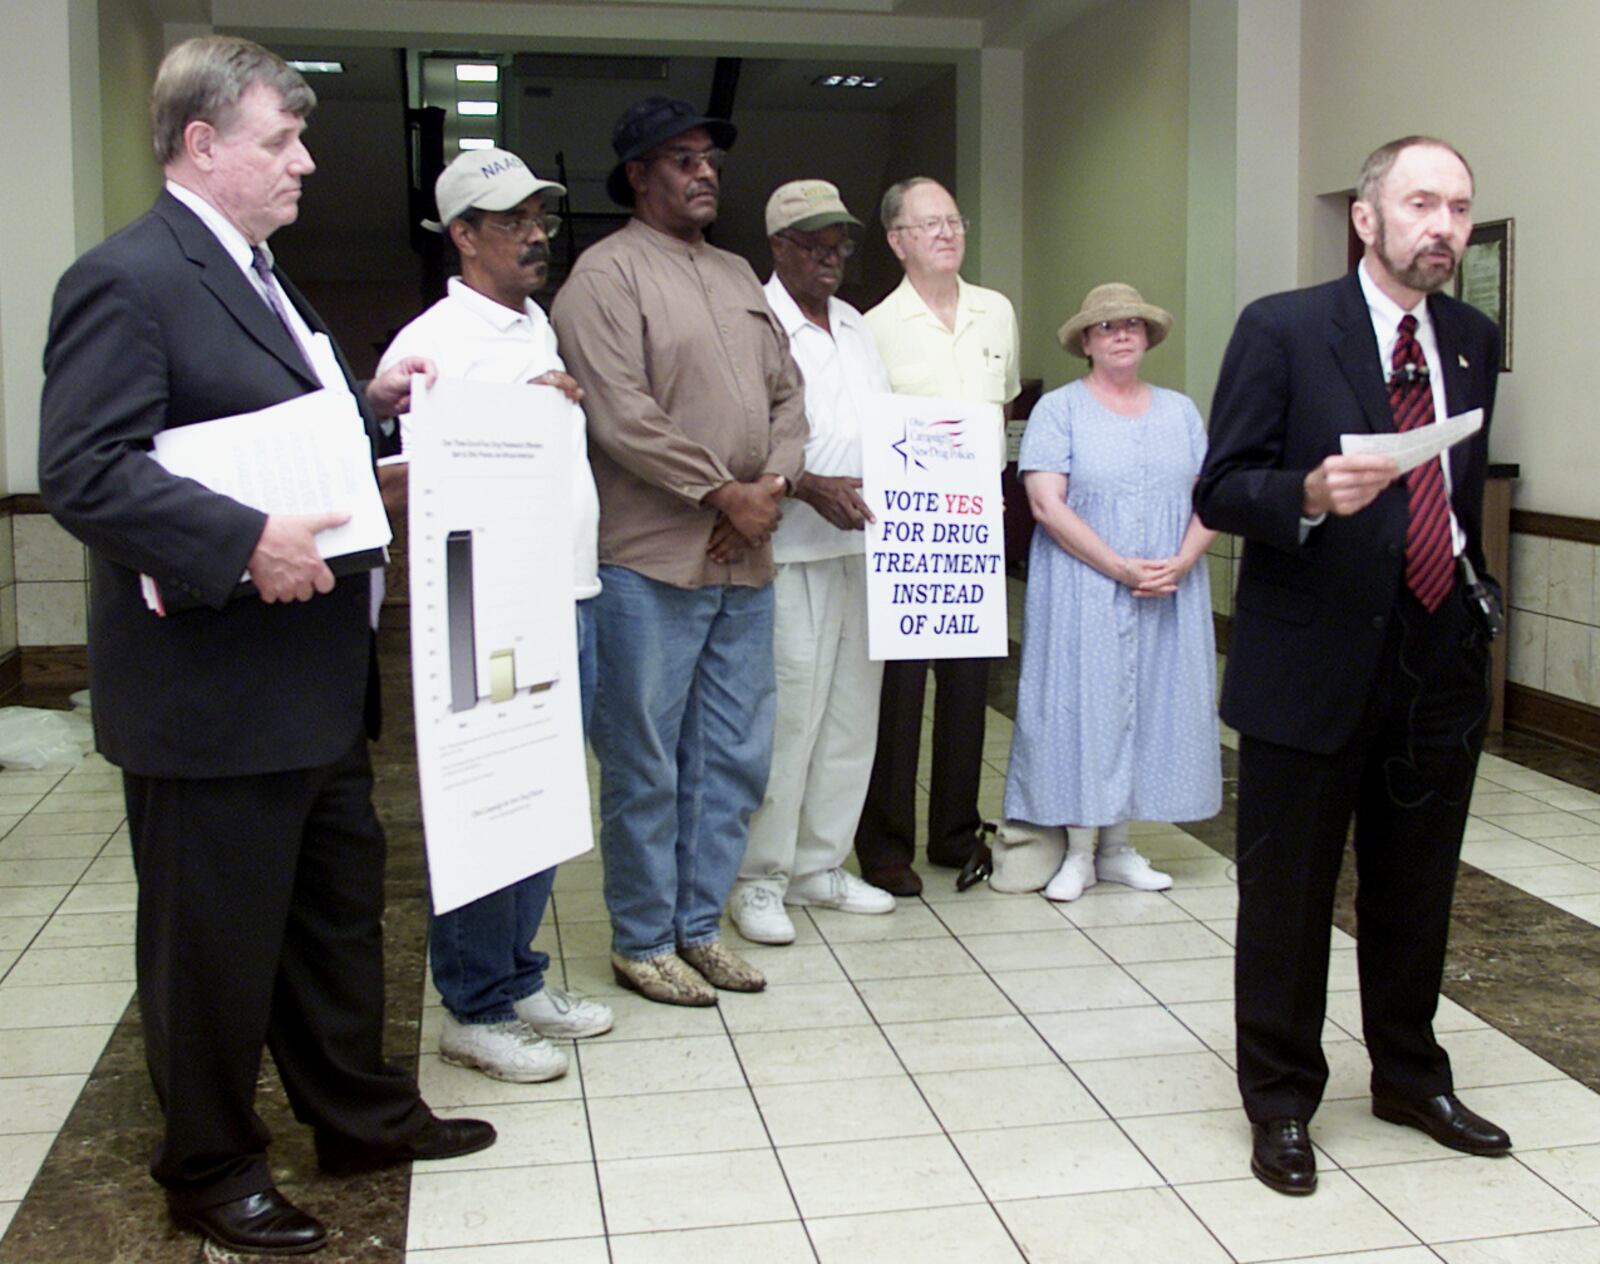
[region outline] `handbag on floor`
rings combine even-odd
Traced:
[[[1001,822],[992,842],[993,868],[988,884],[995,890],[1008,893],[1023,893],[1041,890],[1060,867],[1066,854],[1065,828],[1036,825],[1028,822],[1007,819]]]

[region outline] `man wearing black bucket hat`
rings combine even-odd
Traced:
[[[612,135],[618,160],[606,183],[613,200],[635,211],[629,224],[582,255],[554,304],[552,317],[569,369],[587,393],[593,471],[601,502],[599,558],[603,589],[596,601],[599,688],[591,736],[601,767],[601,836],[615,975],[620,984],[665,1004],[710,1005],[718,988],[756,992],[766,985],[760,973],[720,944],[719,921],[744,851],[748,820],[764,794],[771,754],[775,700],[771,537],[784,499],[800,477],[807,430],[801,384],[784,335],[749,264],[703,239],[718,210],[719,172],[737,129],[683,101],[653,96],[625,110]]]

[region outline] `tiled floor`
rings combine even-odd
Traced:
[[[411,1179],[406,1258],[424,1264],[728,1261],[1172,1261],[1176,1264],[1297,1259],[1385,1264],[1600,1261],[1600,1097],[1458,1005],[1444,1000],[1439,1017],[1465,1098],[1512,1131],[1517,1153],[1503,1161],[1462,1158],[1368,1114],[1351,939],[1335,930],[1326,1043],[1333,1081],[1313,1127],[1324,1175],[1316,1197],[1293,1201],[1268,1192],[1246,1173],[1247,1131],[1234,1088],[1230,942],[1235,896],[1230,862],[1179,827],[1135,828],[1137,846],[1178,878],[1167,895],[1098,887],[1068,907],[982,889],[957,895],[946,871],[932,870],[926,895],[875,919],[797,910],[798,943],[782,949],[739,945],[769,974],[770,990],[699,1011],[656,1006],[617,991],[609,972],[597,857],[564,865],[542,939],[566,987],[607,998],[618,1014],[614,1034],[578,1044],[570,1075],[550,1085],[511,1086],[442,1064],[434,1054],[440,1011],[429,987],[421,1032],[420,1080],[435,1108],[493,1118],[502,1138],[490,1151],[417,1170]],[[72,774],[0,772],[0,1227],[9,1222],[132,993],[132,885],[117,775],[95,760]],[[1491,755],[1483,761],[1466,856],[1471,863],[1591,922],[1600,922],[1600,796]],[[1010,721],[991,711],[984,810],[997,815]]]

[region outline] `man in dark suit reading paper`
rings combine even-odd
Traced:
[[[137,884],[137,975],[147,1060],[166,1125],[151,1166],[175,1218],[232,1250],[294,1254],[323,1246],[326,1229],[274,1189],[253,1099],[263,1044],[270,1049],[297,1117],[314,1127],[320,1166],[334,1174],[473,1151],[494,1142],[488,1123],[433,1117],[412,1078],[382,1060],[384,836],[372,807],[367,732],[375,720],[370,573],[336,579],[317,554],[315,534],[344,520],[342,514],[268,515],[167,472],[149,455],[154,436],[170,428],[258,410],[323,388],[354,393],[365,427],[403,407],[412,374],[432,367],[412,357],[359,391],[320,319],[271,261],[266,238],[297,217],[302,181],[315,167],[301,137],[315,94],[278,56],[246,40],[214,35],[176,45],[163,60],[151,98],[154,139],[167,184],[151,211],[76,261],[59,282],[51,315],[41,416],[40,483],[47,508],[91,549],[89,650],[98,748],[123,771]],[[165,618],[145,604],[141,573],[171,598]],[[234,595],[246,571],[256,592]]]
[[[1253,1129],[1252,1172],[1283,1194],[1309,1194],[1317,1183],[1308,1127],[1329,1075],[1321,1047],[1334,890],[1348,829],[1354,819],[1360,985],[1374,1114],[1468,1154],[1504,1154],[1510,1138],[1455,1099],[1449,1059],[1433,1035],[1457,863],[1488,709],[1489,644],[1499,601],[1484,575],[1481,506],[1500,348],[1499,330],[1481,313],[1444,295],[1471,232],[1474,179],[1463,157],[1441,140],[1412,136],[1381,147],[1365,163],[1351,217],[1366,250],[1357,270],[1339,281],[1259,300],[1244,308],[1224,359],[1211,414],[1210,449],[1195,492],[1203,522],[1245,541],[1220,714],[1240,732],[1236,989],[1240,1088]],[[1341,434],[1400,434],[1477,409],[1484,413],[1481,431],[1403,475],[1388,455],[1342,455]]]

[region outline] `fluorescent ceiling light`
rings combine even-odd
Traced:
[[[495,142],[492,138],[484,137],[461,137],[458,141],[458,148],[464,151],[485,149],[494,147]]]
[[[883,76],[853,74],[831,74],[821,75],[812,80],[812,85],[825,88],[870,89],[876,88],[882,84]]]
[[[494,116],[498,114],[500,107],[498,102],[485,100],[461,100],[457,102],[458,113],[464,116]]]
[[[499,82],[500,67],[496,64],[468,63],[458,63],[455,68],[457,82]]]
[[[311,73],[324,74],[343,74],[345,69],[343,62],[335,60],[308,60],[290,59],[287,64],[295,70],[303,74]]]

